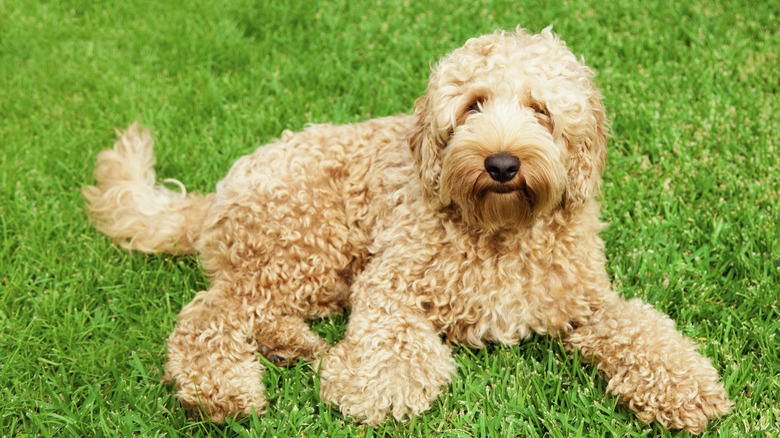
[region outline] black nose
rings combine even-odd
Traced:
[[[493,180],[503,183],[512,179],[517,173],[520,167],[520,160],[516,156],[503,152],[498,154],[492,155],[486,158],[484,162],[484,167]]]

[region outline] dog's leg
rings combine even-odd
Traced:
[[[215,422],[222,422],[226,416],[251,414],[252,410],[261,413],[266,403],[261,380],[263,369],[257,355],[262,354],[272,362],[282,365],[292,363],[299,359],[314,360],[328,348],[329,344],[311,330],[300,315],[282,315],[280,306],[270,305],[264,298],[269,291],[259,291],[251,295],[236,294],[237,290],[246,290],[257,287],[250,280],[237,278],[230,281],[222,278],[213,280],[210,290],[201,292],[179,314],[177,324],[169,339],[166,369],[167,380],[175,382],[177,390],[176,396],[189,411],[201,413]]]
[[[253,410],[261,413],[266,403],[261,380],[263,369],[257,357],[258,347],[254,337],[254,312],[239,305],[229,304],[222,290],[212,286],[212,290],[199,292],[192,302],[185,306],[179,315],[178,322],[168,341],[168,360],[165,367],[167,380],[175,382],[177,391],[176,396],[189,411],[209,418],[213,421],[222,422],[226,416],[251,414]]]
[[[277,193],[301,193],[301,198],[290,197],[274,198],[277,194],[264,192],[245,182],[223,190],[229,193],[218,194],[217,201],[205,222],[198,248],[205,270],[212,275],[214,284],[224,281],[226,293],[231,297],[230,305],[253,311],[256,316],[255,331],[251,334],[259,352],[274,363],[285,364],[301,359],[313,360],[330,345],[311,330],[304,320],[324,317],[341,312],[347,303],[352,269],[351,261],[364,258],[349,242],[350,230],[346,225],[346,214],[338,201],[341,196],[320,188],[307,189],[291,187]],[[259,186],[282,187],[287,181],[255,183]]]
[[[391,413],[396,419],[416,415],[430,407],[430,403],[442,393],[442,387],[450,382],[456,367],[449,347],[443,343],[433,325],[423,314],[392,298],[404,287],[397,275],[368,268],[353,285],[353,306],[344,339],[325,354],[321,364],[321,397],[324,401],[336,403],[344,413],[371,424],[380,423]],[[369,296],[372,291],[380,297]]]
[[[568,348],[578,348],[586,361],[592,358],[600,370],[607,374],[609,392],[619,397],[637,412],[637,417],[646,424],[656,420],[666,428],[680,428],[699,434],[706,426],[708,419],[727,413],[732,405],[710,360],[697,352],[695,344],[676,330],[672,320],[638,299],[628,301],[620,300],[607,304],[593,315],[589,323],[570,332],[564,340]]]

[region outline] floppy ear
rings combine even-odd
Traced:
[[[408,136],[408,143],[424,189],[424,193],[429,201],[438,201],[440,196],[439,183],[441,172],[441,161],[439,155],[442,145],[438,144],[432,124],[429,99],[426,95],[421,97],[416,101],[414,109],[416,120],[415,124]],[[450,202],[442,200],[446,205]]]
[[[601,185],[601,177],[605,167],[607,152],[607,141],[609,134],[609,125],[606,119],[604,107],[600,93],[594,92],[588,100],[591,111],[591,118],[587,120],[584,135],[577,137],[570,146],[570,155],[568,161],[568,184],[565,194],[565,204],[567,208],[576,207],[595,197],[599,194]]]

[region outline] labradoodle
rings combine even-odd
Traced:
[[[285,131],[277,140],[238,160],[213,194],[203,196],[173,191],[155,183],[153,144],[148,132],[132,125],[112,148],[97,156],[96,185],[83,188],[94,225],[124,248],[149,252],[197,253],[210,279],[210,290],[199,292],[181,312],[168,344],[167,378],[175,384],[180,403],[216,421],[265,409],[260,353],[276,363],[321,359],[321,399],[337,404],[344,413],[373,425],[391,416],[400,419],[425,411],[448,383],[456,368],[450,344],[479,348],[489,341],[513,345],[535,332],[560,336],[566,346],[593,360],[608,380],[608,391],[622,399],[644,423],[656,420],[665,427],[701,432],[709,419],[728,412],[731,404],[715,369],[669,318],[638,299],[625,301],[612,289],[605,267],[598,197],[605,162],[608,128],[601,96],[593,84],[593,75],[548,28],[541,33],[498,32],[470,40],[440,61],[432,71],[426,93],[416,102],[413,114],[380,118],[345,126],[315,125],[296,133]],[[304,322],[342,311],[349,304],[351,311],[344,339],[332,348]]]

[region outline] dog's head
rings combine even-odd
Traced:
[[[530,35],[521,30],[511,33],[499,32],[472,39],[439,62],[432,72],[426,93],[415,105],[416,125],[408,139],[428,199],[438,207],[455,207],[469,225],[488,231],[521,226],[557,208],[576,208],[598,193],[606,156],[608,129],[600,94],[593,84],[593,72],[580,61],[546,28],[540,35]]]

